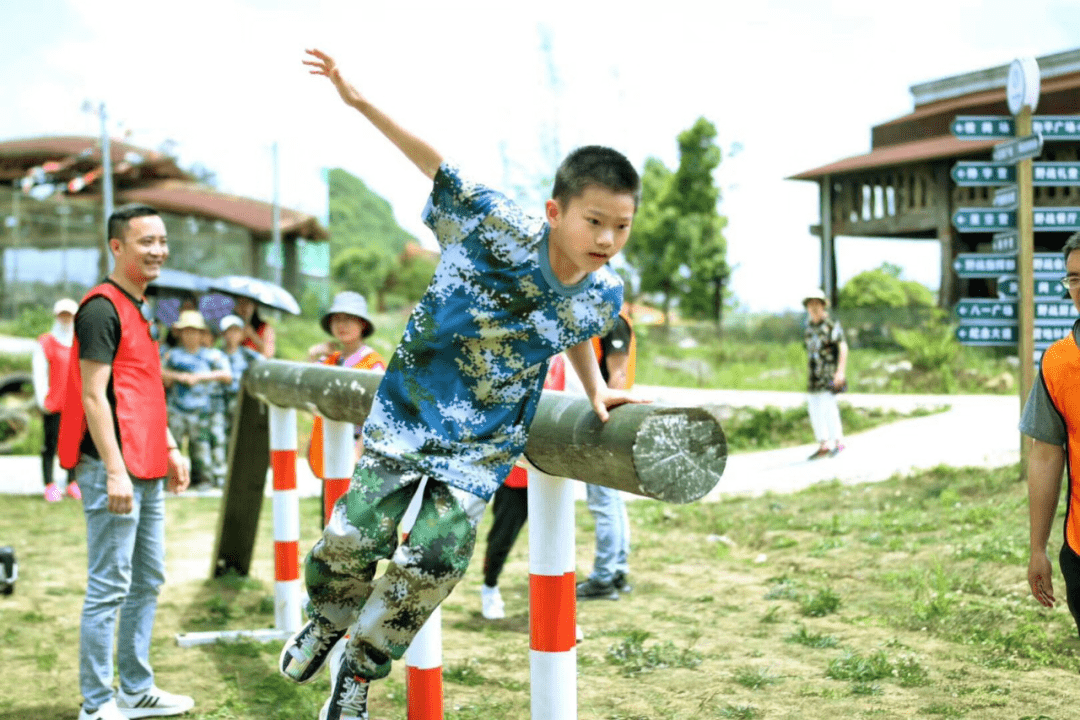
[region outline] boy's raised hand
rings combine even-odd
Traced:
[[[333,58],[318,49],[308,49],[304,51],[314,59],[303,60],[303,64],[311,67],[310,74],[327,76],[334,85],[345,104],[356,107],[364,99],[352,85],[343,79],[339,68]]]

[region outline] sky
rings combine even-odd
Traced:
[[[732,291],[742,310],[773,312],[797,308],[806,290],[819,285],[819,240],[808,232],[819,220],[817,185],[784,178],[870,149],[870,128],[913,110],[910,85],[1079,47],[1080,2],[1052,0],[909,0],[901,4],[843,0],[604,2],[577,0],[531,3],[476,0],[369,3],[352,0],[190,0],[170,6],[131,0],[39,0],[33,3],[5,3],[0,20],[7,31],[0,47],[0,139],[63,134],[98,135],[99,120],[83,103],[106,103],[111,135],[151,149],[171,140],[183,168],[199,164],[215,172],[221,190],[268,200],[273,196],[271,146],[278,144],[281,204],[322,216],[326,205],[322,168],[344,167],[389,201],[400,224],[429,246],[435,245],[419,218],[431,184],[356,112],[342,104],[326,78],[309,75],[302,63],[304,48],[317,47],[335,56],[345,75],[371,102],[479,179],[542,209],[540,191],[561,156],[578,145],[597,143],[620,148],[639,169],[650,156],[677,167],[677,135],[703,116],[715,123],[725,158],[716,173],[725,216]],[[888,261],[901,266],[906,277],[936,288],[940,280],[937,242],[837,239],[839,281]]]

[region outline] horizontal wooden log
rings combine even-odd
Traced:
[[[727,445],[716,410],[708,407],[672,407],[659,404],[631,404],[614,408],[607,424],[600,421],[585,397],[562,392],[543,391],[524,454],[532,464],[548,474],[581,480],[668,502],[687,503],[704,496],[718,484],[726,463]],[[367,416],[382,373],[274,360],[257,363],[248,369],[243,378],[244,390],[270,404],[317,412],[334,420],[362,424]]]

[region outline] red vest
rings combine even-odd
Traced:
[[[1055,408],[1065,420],[1068,433],[1066,466],[1069,482],[1068,499],[1064,529],[1066,541],[1074,553],[1080,553],[1080,428],[1076,421],[1080,414],[1080,353],[1073,334],[1069,333],[1066,337],[1056,342],[1044,352],[1040,365],[1040,370],[1048,394]]]
[[[60,343],[55,336],[50,333],[45,333],[38,338],[48,364],[48,391],[44,403],[44,410],[49,413],[59,413],[64,405],[65,392],[68,381],[68,373],[70,362],[70,348]]]
[[[149,324],[126,295],[112,283],[105,282],[89,291],[79,306],[96,296],[104,296],[114,305],[120,320],[121,337],[112,366],[111,376],[115,401],[114,411],[119,430],[119,440],[125,464],[130,475],[135,478],[152,479],[164,477],[168,469],[167,413],[158,346],[151,337]],[[58,448],[62,466],[70,470],[78,463],[81,445],[87,426],[82,399],[82,387],[79,360],[79,342],[76,336],[71,347],[69,380],[65,395],[74,401],[65,403],[62,411]]]

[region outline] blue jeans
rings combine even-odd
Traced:
[[[133,480],[133,505],[131,513],[124,515],[110,513],[107,507],[106,471],[103,463],[84,454],[74,472],[83,494],[83,504],[87,525],[88,577],[80,628],[80,688],[87,708],[98,708],[113,698],[113,635],[117,629],[117,663],[121,688],[126,692],[136,693],[148,690],[153,683],[153,673],[149,663],[149,652],[159,590],[164,581],[164,482],[160,479],[151,481]]]
[[[588,579],[601,583],[610,583],[617,572],[628,573],[628,556],[630,545],[630,535],[628,519],[624,501],[619,491],[608,487],[587,483],[587,506],[594,519],[596,542],[594,568]]]

